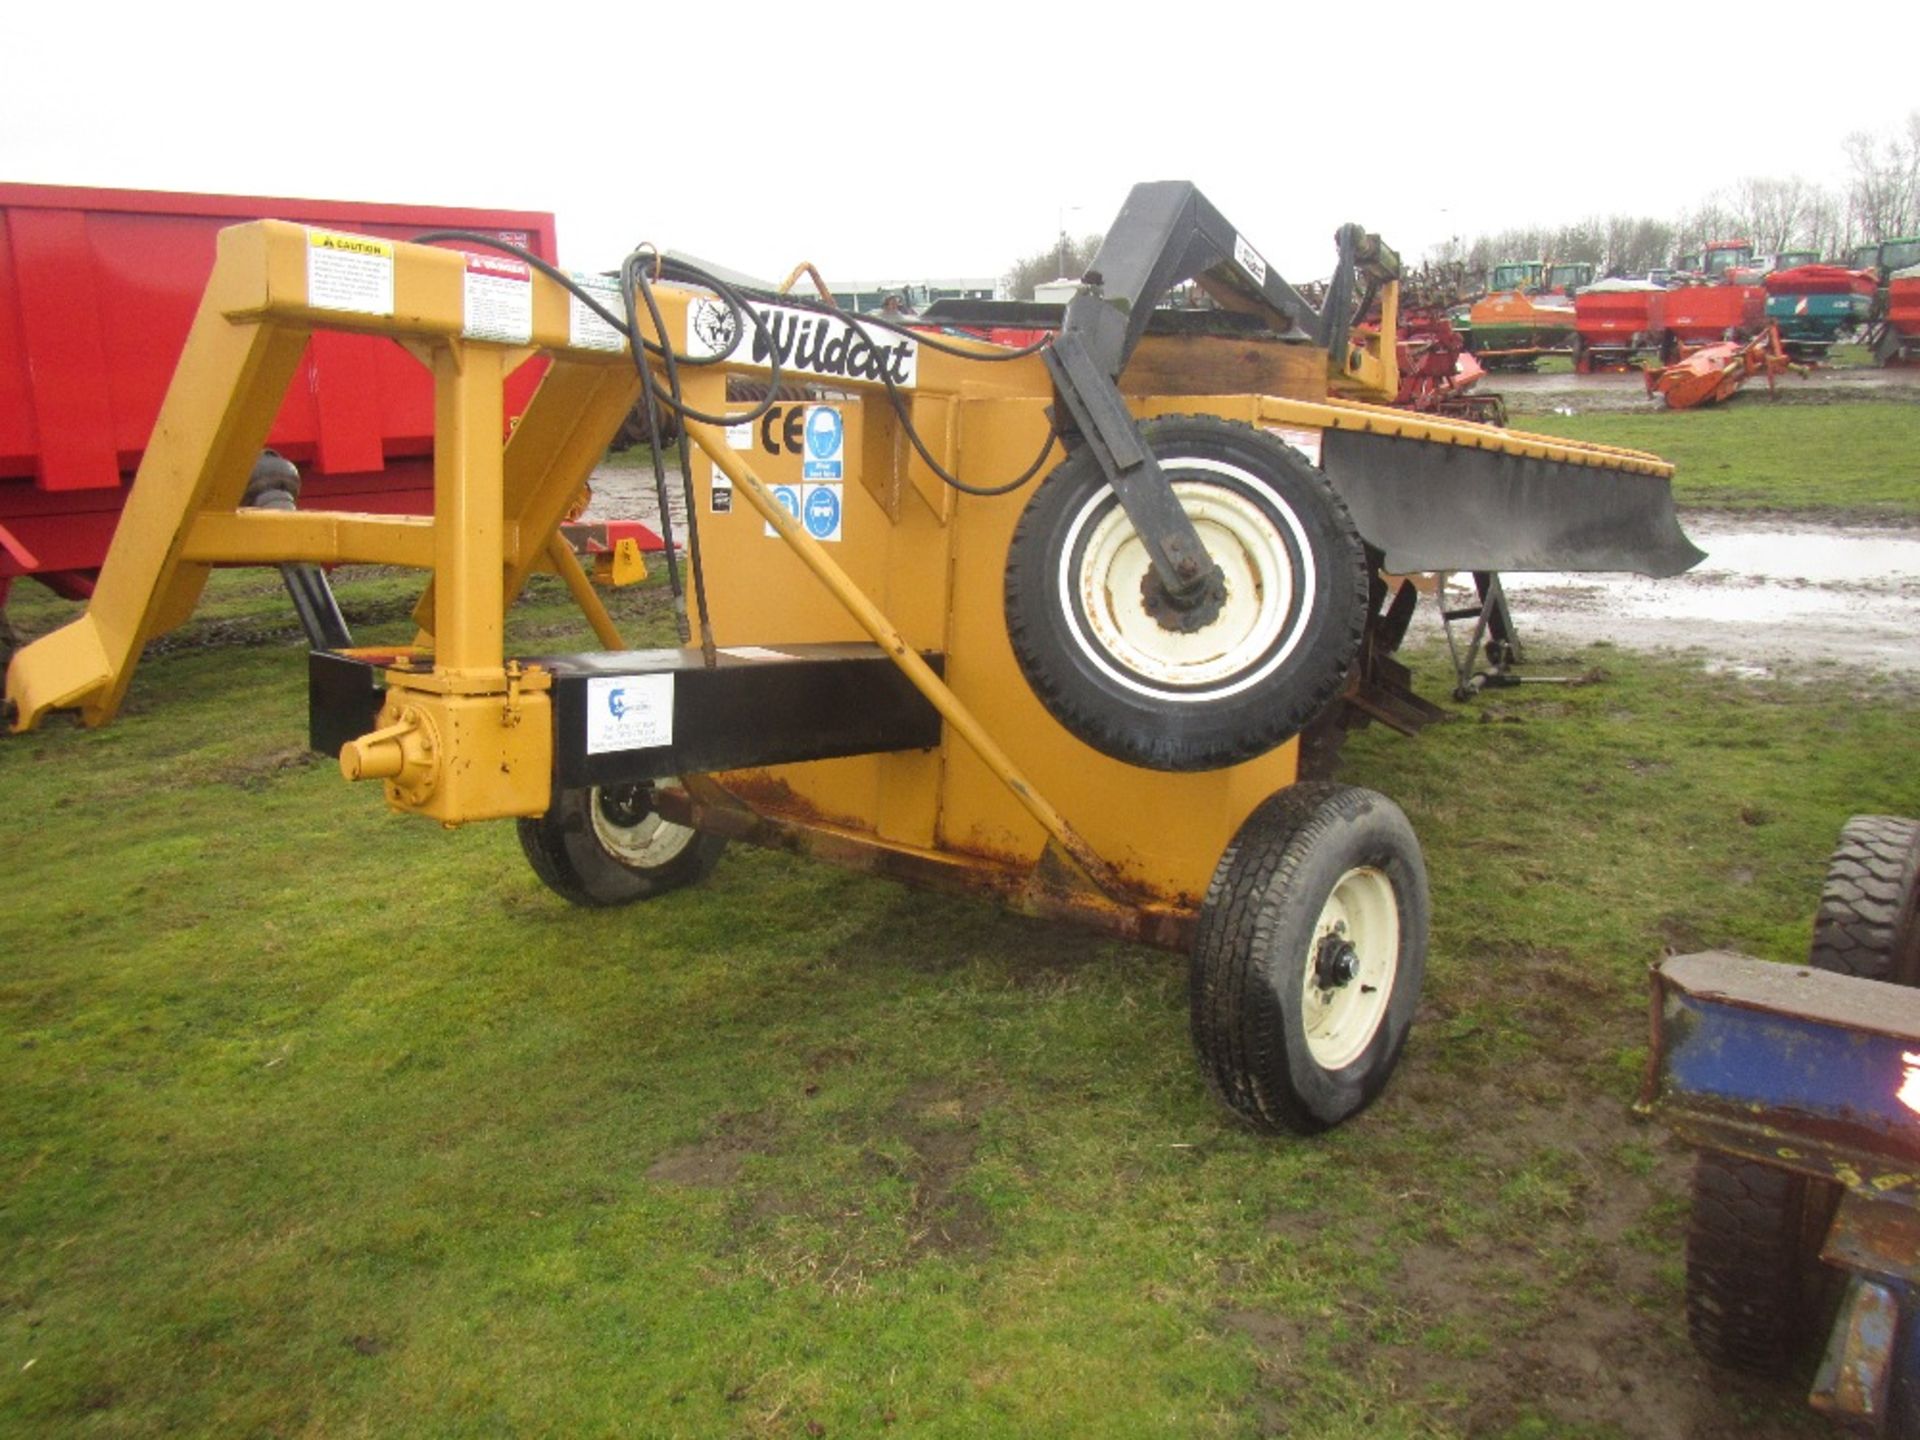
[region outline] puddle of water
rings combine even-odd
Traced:
[[[1539,598],[1550,606],[1613,614],[1624,620],[1643,619],[1692,620],[1708,624],[1761,623],[1791,619],[1893,624],[1905,615],[1911,623],[1920,620],[1920,595],[1901,593],[1894,585],[1827,587],[1811,582],[1779,583],[1739,574],[1715,579],[1652,581],[1638,576],[1530,575],[1502,577],[1516,607]]]
[[[1920,671],[1920,533],[1909,531],[1850,532],[1803,527],[1769,529],[1710,520],[1687,527],[1709,558],[1686,575],[1657,581],[1631,575],[1511,574],[1503,577],[1523,640],[1531,632],[1584,642],[1602,640],[1629,647],[1700,647],[1712,652],[1726,665],[1737,666],[1779,659],[1837,661],[1905,671]]]
[[[1849,583],[1868,581],[1920,582],[1920,538],[1910,538],[1897,532],[1860,534],[1813,530],[1716,532],[1710,527],[1695,527],[1695,539],[1709,555],[1688,577],[1714,575],[1763,577],[1772,580],[1797,580],[1815,583]]]

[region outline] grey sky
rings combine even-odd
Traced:
[[[553,210],[567,263],[607,267],[642,238],[777,279],[803,258],[835,277],[993,275],[1050,240],[1062,217],[1075,234],[1103,230],[1134,180],[1192,178],[1286,275],[1324,274],[1338,223],[1359,220],[1411,256],[1449,235],[1617,210],[1666,216],[1746,174],[1842,181],[1846,132],[1891,130],[1920,99],[1906,58],[1920,51],[1920,7],[1884,6],[1811,39],[1808,6],[1708,11],[1691,27],[1669,9],[1597,24],[1602,9],[1392,6],[1053,7],[1043,4],[596,5],[242,4],[74,6],[0,15],[0,180]]]

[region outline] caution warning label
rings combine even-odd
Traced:
[[[394,312],[394,250],[391,242],[310,228],[307,232],[307,300],[310,307],[386,316]]]
[[[468,338],[523,344],[530,340],[532,332],[532,273],[526,262],[506,256],[467,254],[465,258],[463,335]]]

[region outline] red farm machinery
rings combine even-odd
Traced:
[[[1574,364],[1580,374],[1627,366],[1641,353],[1660,353],[1665,344],[1667,292],[1664,288],[1647,281],[1608,278],[1582,289],[1574,298],[1575,324]]]

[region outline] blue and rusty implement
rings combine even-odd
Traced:
[[[1850,1278],[1810,1398],[1814,1407],[1866,1433],[1882,1433],[1890,1413],[1912,1418],[1920,1405],[1920,1163],[1920,989],[1718,952],[1671,958],[1653,969],[1652,1047],[1643,1100],[1691,1144],[1841,1185],[1845,1192],[1818,1255]]]

